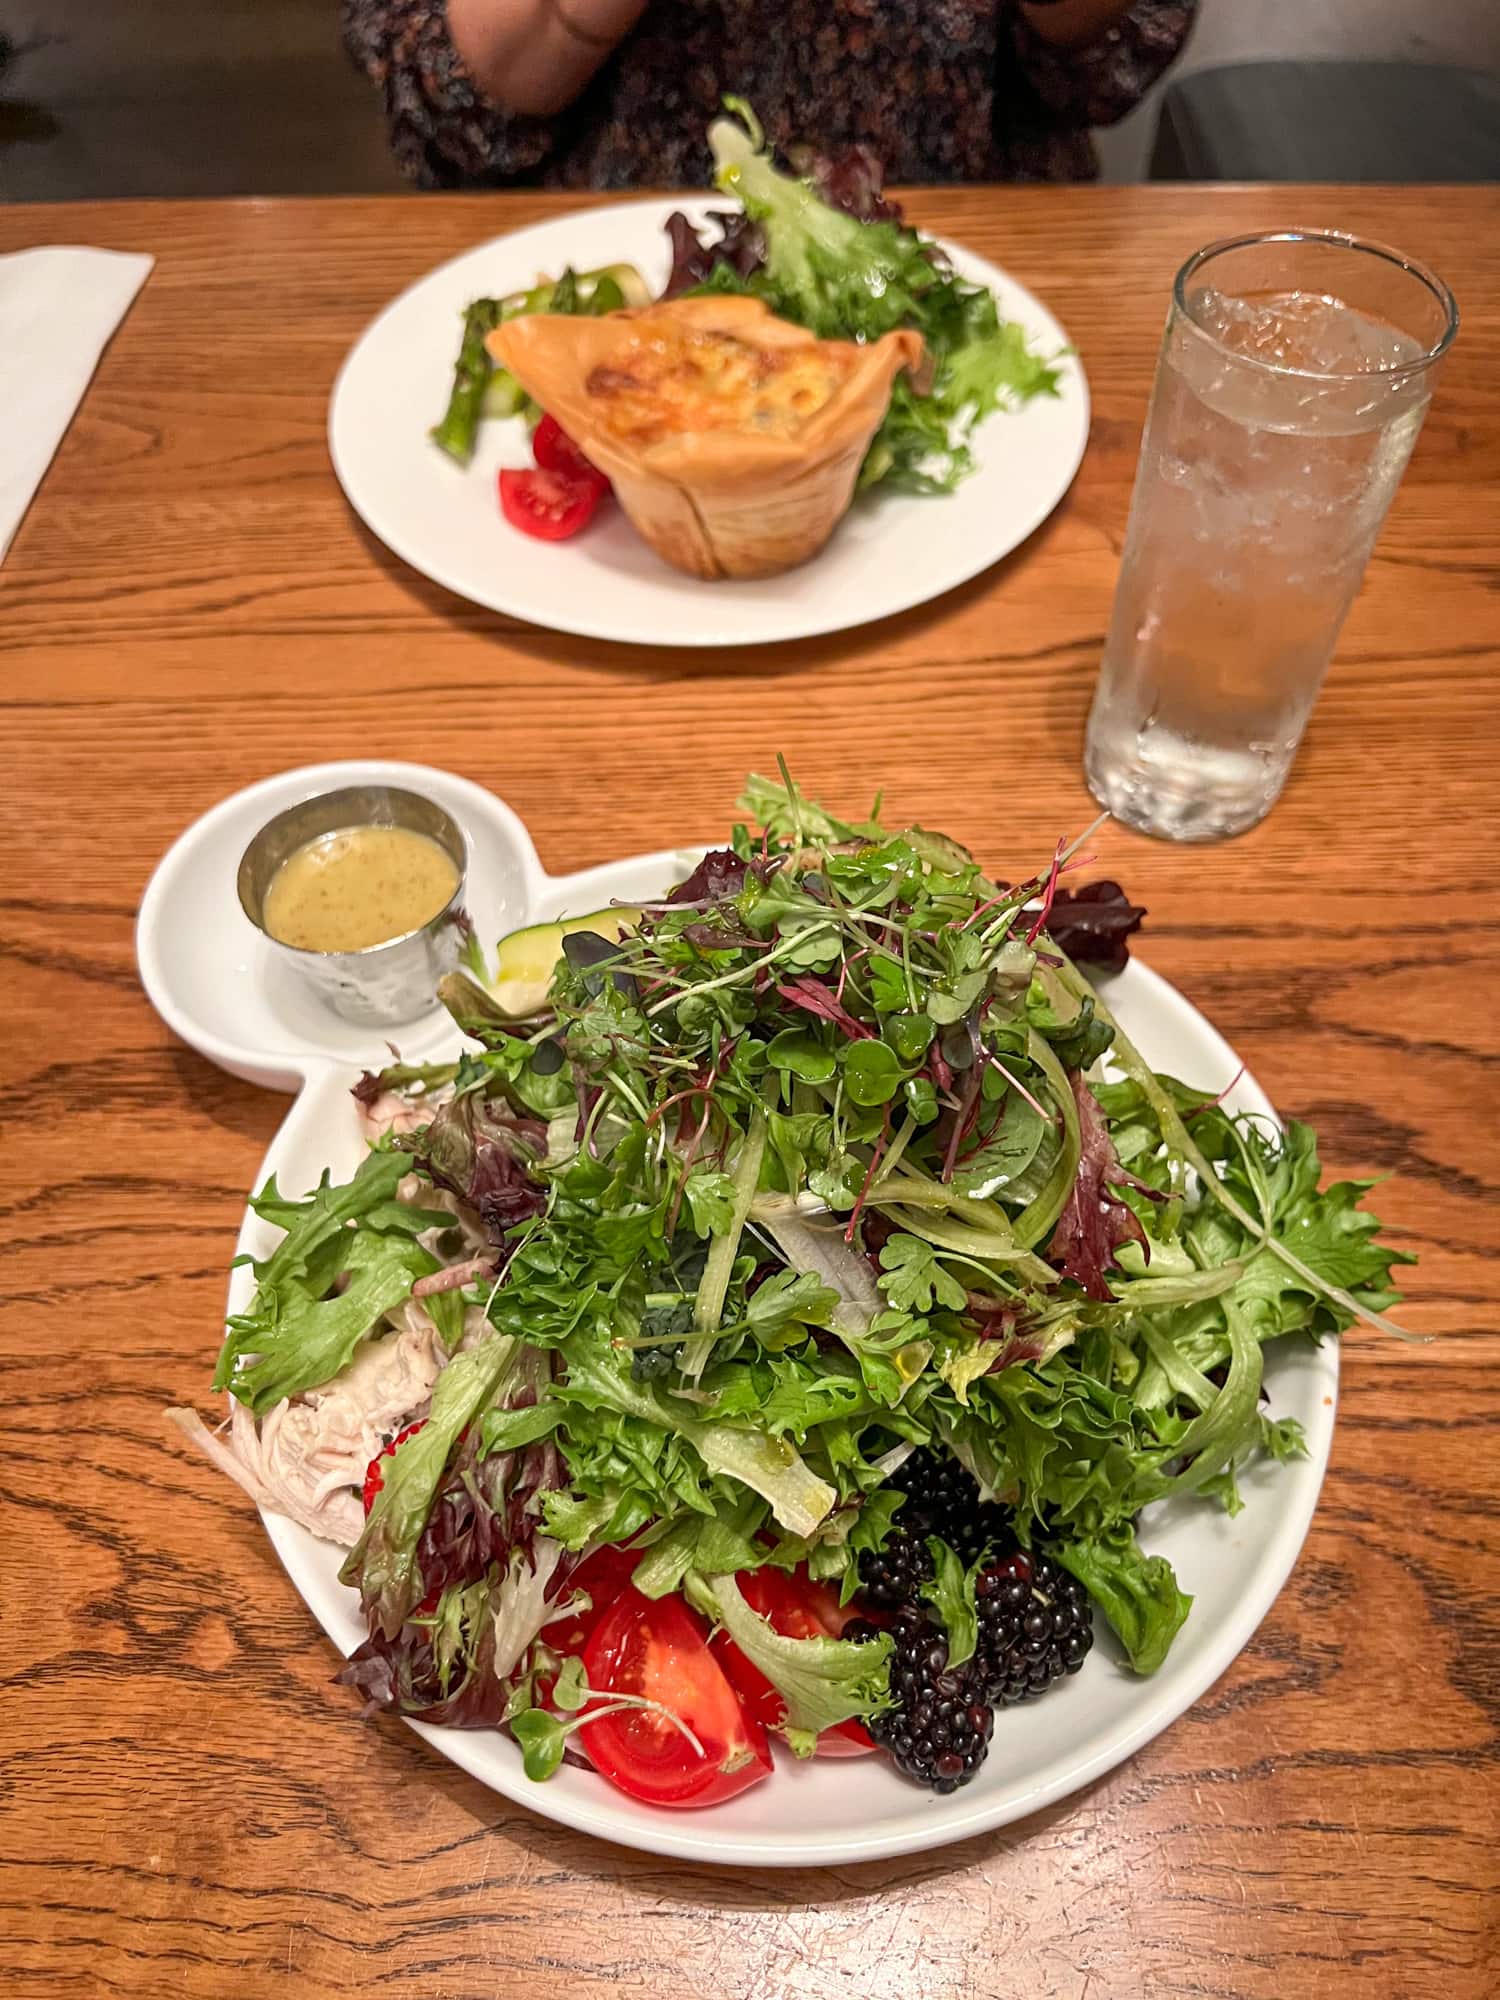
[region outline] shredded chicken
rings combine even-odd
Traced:
[[[455,1225],[461,1230],[465,1247],[472,1252],[493,1249],[492,1241],[476,1211],[448,1190],[436,1187],[413,1172],[405,1177],[397,1184],[396,1198],[403,1203],[432,1211],[444,1211],[453,1217],[453,1224],[424,1231],[418,1236],[419,1243],[433,1255],[442,1256],[438,1241]]]
[[[479,1277],[494,1277],[497,1267],[497,1254],[492,1251],[474,1256],[462,1263],[456,1264],[417,1280],[413,1285],[411,1296],[418,1300],[468,1285]]]
[[[492,1331],[483,1306],[470,1304],[465,1309],[463,1333],[453,1349],[455,1353],[469,1350]],[[390,1314],[390,1321],[398,1330],[417,1331],[424,1328],[432,1330],[432,1323],[419,1300],[409,1299]]]
[[[418,1129],[430,1123],[438,1106],[438,1101],[431,1098],[413,1099],[399,1092],[387,1090],[369,1102],[360,1101],[359,1109],[366,1135],[372,1141],[389,1133],[404,1134]]]
[[[426,1412],[434,1382],[448,1356],[429,1317],[408,1303],[400,1329],[362,1344],[349,1366],[330,1383],[278,1404],[258,1420],[244,1405],[234,1401],[227,1435],[209,1430],[191,1410],[168,1412],[183,1434],[259,1503],[297,1522],[323,1538],[349,1547],[357,1540],[364,1522],[359,1490],[369,1463],[394,1432]]]

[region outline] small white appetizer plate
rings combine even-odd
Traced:
[[[451,815],[464,835],[468,856],[464,906],[485,946],[525,922],[600,907],[629,875],[633,897],[671,876],[677,856],[667,854],[555,880],[543,871],[526,827],[504,802],[471,781],[430,767],[391,760],[353,760],[303,767],[278,774],[219,803],[185,832],[157,866],[144,894],[137,921],[137,957],[143,985],[159,1014],[179,1036],[221,1068],[254,1083],[282,1091],[299,1091],[311,1073],[330,1062],[380,1068],[389,1058],[380,1032],[342,1020],[312,995],[241,909],[235,883],[240,857],[258,829],[284,809],[325,792],[364,785],[392,785],[430,796]],[[422,1060],[455,1038],[451,1020],[435,1000],[428,1014],[389,1031],[407,1059]],[[697,858],[685,853],[682,874]]]

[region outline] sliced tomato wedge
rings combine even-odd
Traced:
[[[502,512],[509,523],[529,536],[551,542],[567,539],[581,530],[596,512],[603,489],[592,479],[579,479],[541,468],[503,469],[499,475],[499,495]]]
[[[840,1636],[844,1626],[860,1613],[853,1607],[841,1607],[834,1590],[807,1577],[804,1570],[792,1574],[765,1567],[736,1577],[742,1596],[781,1636],[802,1639]],[[721,1628],[710,1641],[712,1654],[738,1693],[743,1707],[766,1729],[778,1729],[785,1717],[785,1703],[780,1693]],[[862,1724],[851,1719],[819,1734],[815,1755],[827,1757],[859,1756],[876,1748]]]
[[[562,1593],[565,1599],[577,1593],[586,1593],[591,1601],[590,1608],[544,1627],[542,1634],[545,1643],[561,1654],[581,1657],[595,1629],[630,1582],[641,1553],[609,1545],[595,1551],[571,1574]]]
[[[564,1600],[582,1591],[590,1597],[590,1607],[544,1626],[540,1635],[543,1643],[558,1654],[582,1660],[592,1634],[631,1579],[641,1552],[628,1552],[610,1544],[595,1551],[572,1573],[561,1594]],[[554,1680],[551,1675],[540,1676],[534,1696],[539,1706],[547,1707],[551,1702]]]
[[[554,417],[545,413],[539,420],[532,441],[534,459],[539,468],[576,480],[596,483],[602,494],[611,490],[608,478],[594,466]]]
[[[772,1760],[763,1727],[745,1712],[729,1681],[709,1652],[705,1626],[678,1596],[649,1601],[630,1586],[622,1591],[589,1638],[583,1657],[588,1684],[602,1694],[636,1695],[661,1704],[688,1725],[702,1747],[701,1755],[667,1716],[645,1709],[621,1709],[584,1722],[578,1738],[599,1772],[630,1797],[665,1807],[692,1808],[718,1804],[739,1794],[771,1774]]]
[[[840,1604],[838,1593],[830,1584],[810,1579],[804,1566],[791,1573],[775,1572],[789,1595],[812,1616],[829,1636],[842,1637],[845,1627],[858,1618],[867,1618],[868,1614],[853,1604]]]

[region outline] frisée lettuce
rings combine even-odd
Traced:
[[[710,288],[759,295],[779,316],[802,323],[819,337],[870,342],[899,327],[916,328],[926,343],[929,370],[924,383],[898,377],[887,413],[862,466],[860,485],[926,493],[950,491],[973,467],[969,433],[989,414],[1059,390],[1056,360],[1036,354],[1019,323],[1002,320],[994,294],[954,272],[937,246],[897,219],[860,219],[825,200],[812,179],[782,173],[775,167],[754,114],[741,100],[729,99],[730,115],[716,121],[708,133],[718,188],[735,197],[758,228],[763,251],[759,267],[741,275],[742,258],[716,262],[704,283]]]

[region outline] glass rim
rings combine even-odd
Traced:
[[[1193,253],[1180,268],[1173,283],[1173,303],[1197,334],[1223,355],[1241,365],[1278,377],[1326,383],[1348,383],[1411,376],[1430,368],[1447,352],[1458,330],[1460,317],[1457,302],[1449,286],[1428,266],[1386,244],[1345,231],[1295,228],[1255,232],[1213,241]],[[1278,243],[1311,243],[1360,252],[1396,266],[1425,286],[1443,313],[1444,321],[1439,337],[1417,357],[1350,373],[1293,367],[1234,350],[1201,323],[1189,301],[1186,287],[1192,276],[1213,259],[1227,252]]]

